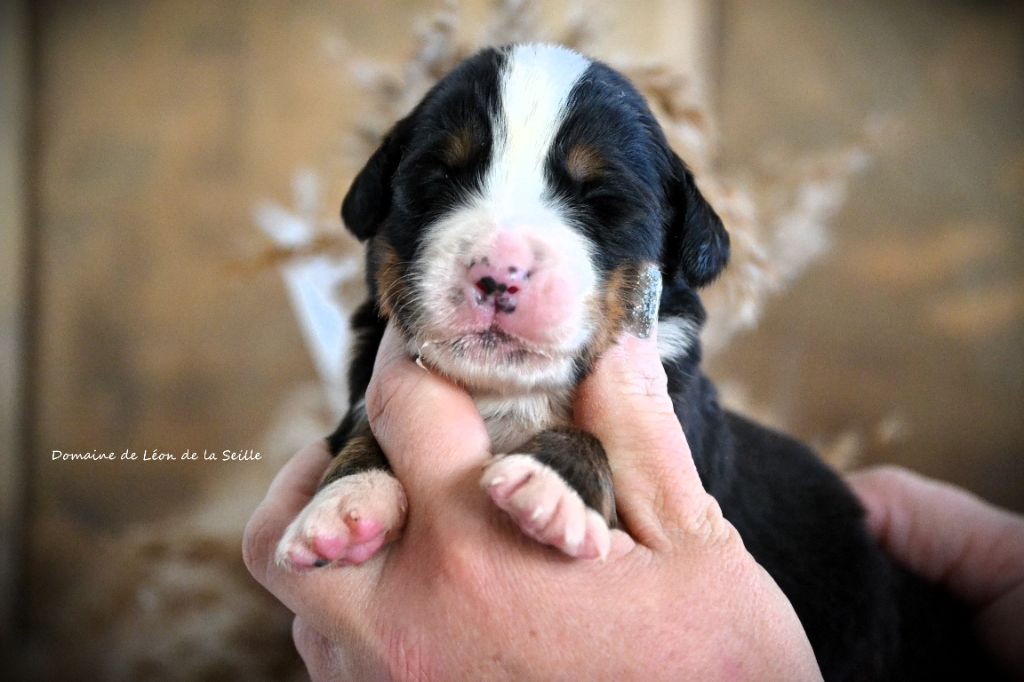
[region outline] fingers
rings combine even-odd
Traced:
[[[604,354],[580,388],[575,411],[577,425],[598,438],[606,450],[612,470],[619,514],[638,541],[654,548],[672,543],[665,529],[692,531],[708,539],[716,537],[728,527],[717,506],[701,485],[690,451],[667,390],[667,379],[659,357],[654,334],[644,340],[625,332],[616,345]]]
[[[292,637],[296,648],[311,678],[315,682],[334,679],[347,679],[339,675],[342,667],[338,658],[335,654],[336,650],[328,640],[300,617],[296,617],[293,621],[292,630]]]
[[[274,565],[275,549],[286,527],[309,501],[316,491],[320,479],[331,458],[324,441],[317,441],[298,452],[278,473],[272,483],[265,498],[257,508],[246,526],[243,541],[243,557],[249,571],[257,581],[272,591],[271,584],[271,575],[279,570]]]
[[[256,509],[246,527],[243,540],[243,556],[246,566],[254,578],[293,612],[302,614],[313,623],[325,629],[340,622],[357,623],[379,578],[379,566],[363,565],[359,571],[318,571],[298,575],[282,568],[275,561],[275,550],[286,528],[315,494],[320,479],[330,459],[325,441],[319,441],[298,452],[279,472],[272,483],[265,498]]]
[[[894,467],[884,467],[851,475],[848,480],[867,509],[869,526],[890,555],[913,572],[944,585],[961,599],[978,609],[1015,590],[1019,592],[1024,584],[1024,519],[990,505],[961,489]]]
[[[372,663],[373,657],[368,652],[374,648],[355,638],[345,639],[344,647],[326,637],[304,618],[297,616],[293,619],[292,630],[293,642],[313,682],[324,682],[375,679],[381,677],[380,670],[374,670]]]
[[[467,393],[442,377],[418,366],[410,357],[397,330],[390,323],[381,344],[366,398],[366,408],[372,431],[384,451],[398,479],[402,481],[413,506],[415,497],[436,496],[464,477],[467,470],[471,468],[474,479],[488,457],[489,439],[482,420],[472,400]]]

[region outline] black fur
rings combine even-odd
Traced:
[[[966,614],[944,594],[894,566],[867,534],[861,506],[839,477],[802,444],[721,409],[714,387],[700,370],[700,346],[695,341],[685,354],[666,363],[669,389],[702,480],[755,557],[787,594],[806,630],[826,680],[993,679],[970,634]],[[569,114],[555,137],[544,171],[554,194],[574,207],[579,226],[598,247],[594,267],[604,275],[627,262],[660,261],[664,277],[661,318],[682,317],[700,326],[706,315],[695,290],[715,278],[728,261],[729,240],[720,220],[699,191],[689,170],[670,148],[642,98],[620,74],[595,62],[572,94]],[[375,277],[385,245],[394,251],[402,268],[416,259],[425,226],[478,184],[491,152],[491,116],[499,111],[498,72],[507,56],[506,50],[485,50],[450,73],[407,118],[396,125],[355,181],[341,209],[346,224],[361,239],[371,239],[367,266],[372,299],[352,319],[357,341],[350,376],[351,400],[357,406],[364,395],[386,320],[379,316]],[[536,449],[583,494],[586,501],[614,520],[613,500],[607,499],[607,465],[596,442],[573,460],[571,449],[586,440],[547,432],[537,437]],[[581,181],[565,170],[565,155],[578,143],[595,148],[603,161],[602,172]],[[471,155],[460,168],[448,166],[438,155],[445,134],[468,128],[473,142]],[[329,439],[334,453],[365,426],[364,412],[355,407]],[[416,310],[397,309],[391,312],[405,331],[415,324]],[[580,360],[581,376],[590,363]]]
[[[391,468],[382,450],[370,431],[368,424],[364,420],[354,434],[349,436],[335,456],[323,478],[321,488],[341,478],[371,470],[382,470],[390,472]]]
[[[402,232],[400,239],[388,239],[403,258],[411,257],[419,243],[411,226],[427,224],[462,194],[478,186],[488,161],[493,134],[491,120],[499,108],[498,76],[505,57],[503,51],[491,49],[481,52],[458,66],[444,79],[434,87],[409,115],[394,126],[354,181],[342,204],[341,215],[346,226],[361,240],[370,239],[383,227],[391,238]],[[446,139],[467,127],[477,147],[470,162],[454,168],[442,153]]]
[[[606,455],[599,441],[592,436],[576,429],[566,428],[557,428],[541,432],[525,443],[519,450],[533,454],[540,461],[554,470],[579,493],[584,503],[601,514],[614,527],[617,523],[612,476]]]

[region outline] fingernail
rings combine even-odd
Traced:
[[[648,338],[657,319],[662,288],[662,279],[660,269],[657,265],[648,263],[639,265],[633,291],[629,293],[629,299],[626,312],[625,327],[626,331],[641,339]]]

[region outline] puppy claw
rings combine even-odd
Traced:
[[[514,454],[494,458],[487,465],[480,483],[497,506],[509,514],[525,534],[542,543],[550,545],[573,557],[602,559],[607,556],[610,546],[610,533],[606,522],[595,510],[587,508],[575,490],[565,482],[558,473],[529,454]]]
[[[388,541],[395,537],[404,523],[406,506],[404,492],[396,479],[385,471],[375,470],[344,477],[333,482],[318,492],[286,530],[278,546],[275,559],[280,566],[293,571],[305,571],[330,565],[357,565],[369,559]]]

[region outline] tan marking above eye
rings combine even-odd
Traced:
[[[570,148],[566,156],[566,168],[571,177],[578,182],[583,182],[593,179],[601,174],[605,166],[605,160],[595,148],[582,144],[576,144]]]
[[[450,166],[456,168],[464,166],[471,160],[478,146],[475,138],[472,132],[469,128],[462,128],[448,136],[442,153],[445,163]]]

